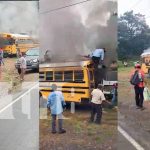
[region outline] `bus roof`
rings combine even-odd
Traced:
[[[141,57],[150,56],[150,51],[148,51],[143,53],[142,52]]]
[[[149,56],[150,54],[150,48],[149,48],[145,50],[144,50],[142,54],[141,53],[141,57]]]
[[[70,62],[56,63],[42,64],[40,64],[40,68],[46,68],[44,67],[48,68],[61,67],[84,67],[89,65],[92,63],[89,61],[82,61],[78,62]]]
[[[30,36],[28,35],[23,34],[19,34],[7,33],[1,33],[1,35],[5,35],[5,36],[9,35],[14,38],[30,38]]]

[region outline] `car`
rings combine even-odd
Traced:
[[[37,46],[36,48],[32,48],[28,49],[26,53],[25,52],[25,56],[27,67],[26,69],[29,70],[33,70],[38,71],[39,69],[39,49]],[[20,63],[18,59],[15,64],[16,69],[19,69]]]

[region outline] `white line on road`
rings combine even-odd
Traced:
[[[128,133],[119,126],[118,125],[118,130],[130,143],[138,150],[144,150],[144,148],[133,139]]]
[[[11,106],[18,101],[27,94],[33,89],[38,86],[39,86],[39,83],[37,83],[37,84],[33,86],[33,87],[28,90],[23,94],[14,100],[9,104],[7,106],[0,110],[0,114],[1,113]]]

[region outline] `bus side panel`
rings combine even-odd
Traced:
[[[14,44],[10,47],[12,47],[11,50],[11,54],[14,54],[12,55],[17,54],[17,52],[16,45]]]
[[[82,68],[84,76],[83,78],[83,82],[77,82],[79,83],[74,82],[70,83],[72,82],[53,82],[55,81],[51,82],[52,81],[42,82],[40,83],[41,91],[42,94],[45,99],[47,99],[48,95],[49,95],[51,90],[50,91],[50,86],[53,84],[57,84],[58,88],[57,90],[62,92],[64,96],[65,101],[72,102],[81,102],[81,100],[89,100],[91,91],[90,92],[90,87],[89,87],[91,83],[89,75],[89,72],[87,68],[85,67],[83,68]],[[41,72],[49,71],[47,69],[40,69],[40,73]],[[45,80],[45,79],[46,78],[42,79]],[[92,82],[94,82],[93,80]]]

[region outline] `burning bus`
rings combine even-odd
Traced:
[[[42,96],[46,100],[48,96],[52,90],[51,91],[51,86],[54,82],[58,87],[58,90],[63,92],[64,97],[65,101],[68,102],[85,103],[90,101],[91,96],[91,92],[95,86],[95,85],[100,83],[103,84],[104,88],[104,94],[107,96],[111,96],[111,92],[113,84],[117,82],[117,68],[113,69],[111,67],[106,69],[106,68],[97,69],[95,70],[94,66],[91,60],[87,59],[88,60],[76,61],[58,62],[44,63],[40,64],[39,70],[40,88],[40,96]]]
[[[53,83],[57,84],[59,90],[63,92],[64,97],[66,101],[81,102],[85,101],[90,100],[90,93],[92,89],[95,84],[99,83],[103,84],[106,89],[104,89],[105,93],[106,94],[110,95],[110,90],[112,89],[112,85],[117,82],[117,67],[111,67],[116,64],[117,56],[116,50],[117,46],[117,17],[114,12],[116,13],[117,3],[113,1],[106,1],[106,3],[98,3],[95,0],[92,5],[89,3],[81,5],[81,7],[71,7],[68,9],[62,9],[56,13],[49,12],[47,9],[52,9],[49,1],[41,1],[40,4],[41,8],[40,19],[40,50],[41,48],[40,57],[40,62],[42,62],[39,67],[40,81],[40,95],[46,98],[51,91],[50,87]],[[106,52],[104,60],[105,68],[101,69],[95,70],[90,59],[85,59],[81,56],[88,56],[91,52],[91,51],[96,49],[96,47],[105,48]],[[45,57],[48,61],[43,61]],[[62,0],[62,4],[65,4]],[[49,56],[47,57],[47,53]],[[100,9],[105,8],[107,9]]]

